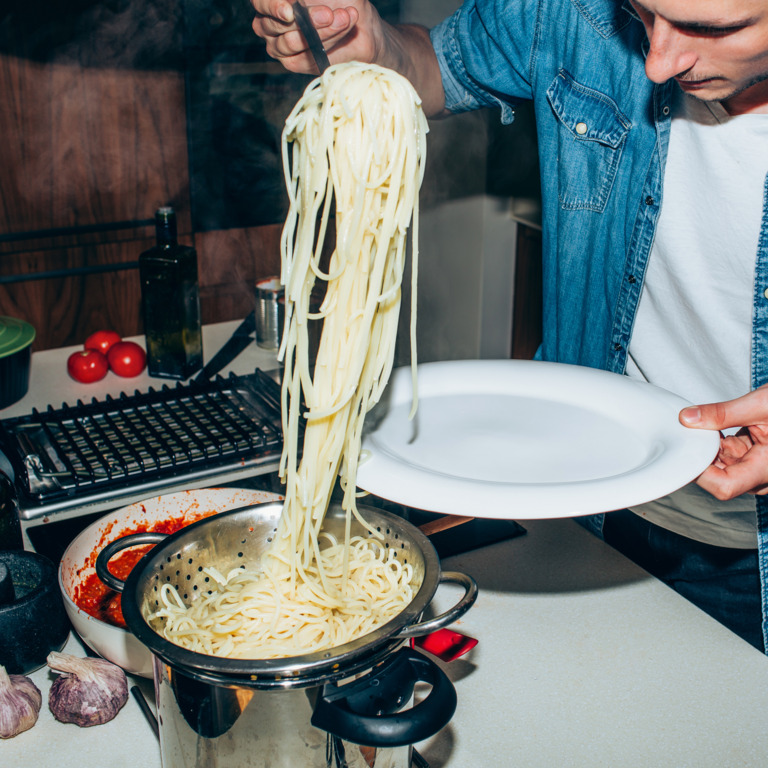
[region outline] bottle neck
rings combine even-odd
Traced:
[[[175,213],[172,208],[161,208],[156,213],[155,217],[157,246],[165,248],[171,247],[177,245],[177,229]]]

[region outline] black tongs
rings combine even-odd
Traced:
[[[330,65],[329,60],[317,31],[311,21],[309,12],[301,0],[296,0],[293,5],[295,20],[308,45],[310,51],[321,75]]]

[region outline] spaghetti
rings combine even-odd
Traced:
[[[162,588],[163,607],[155,614],[167,639],[206,654],[247,658],[271,658],[328,649],[367,633],[401,612],[411,600],[411,570],[371,536],[350,538],[353,517],[367,527],[356,507],[356,477],[365,415],[381,397],[393,365],[409,224],[413,223],[411,330],[412,359],[415,372],[415,283],[417,271],[418,193],[423,175],[427,127],[419,99],[409,82],[389,69],[354,62],[332,67],[310,85],[287,119],[283,135],[283,159],[290,204],[281,242],[281,280],[285,287],[285,326],[279,355],[284,362],[282,401],[284,445],[279,474],[285,485],[285,502],[275,538],[257,573],[237,569],[226,576],[210,570],[217,589],[186,606],[172,587]],[[338,476],[343,490],[342,507],[347,517],[345,540],[331,542],[321,528]],[[327,268],[320,266],[332,209],[335,213],[336,240]],[[323,322],[314,368],[310,365],[310,324]],[[325,296],[318,312],[310,312],[310,299],[318,281],[325,283]]]

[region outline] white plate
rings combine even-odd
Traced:
[[[678,421],[678,411],[690,403],[667,391],[620,375],[579,366],[533,361],[503,360],[425,363],[418,368],[419,409],[413,421],[407,420],[412,400],[411,369],[396,369],[384,398],[369,416],[371,428],[362,445],[370,453],[358,470],[358,486],[381,497],[413,507],[441,513],[507,519],[570,517],[613,510],[659,498],[689,483],[710,464],[719,449],[719,433],[685,428]]]

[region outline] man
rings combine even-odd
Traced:
[[[653,382],[701,405],[683,409],[679,418],[688,427],[725,430],[717,459],[692,485],[650,504],[585,520],[592,529],[760,649],[765,650],[768,627],[768,481],[768,388],[768,286],[768,2],[755,0],[471,0],[431,32],[415,26],[386,26],[366,0],[329,0],[311,11],[332,63],[358,58],[401,71],[415,84],[430,117],[489,106],[500,110],[502,121],[512,121],[516,103],[532,99],[536,115],[542,179],[544,300],[542,359],[597,367]],[[253,30],[267,41],[267,51],[292,71],[315,71],[287,0],[252,0],[257,13]]]

